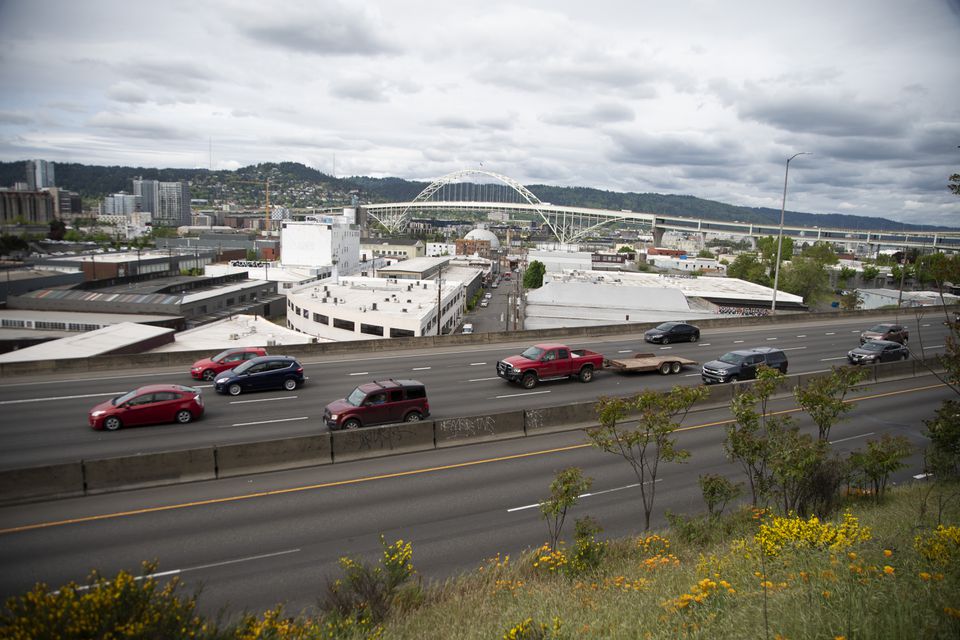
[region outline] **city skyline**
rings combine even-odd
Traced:
[[[808,151],[790,165],[788,210],[884,217],[909,223],[957,226],[960,200],[946,189],[949,176],[960,171],[960,92],[949,71],[960,50],[960,3],[948,0],[906,5],[895,2],[809,3],[793,8],[761,3],[683,2],[670,7],[614,2],[583,5],[570,2],[486,3],[480,8],[419,1],[397,5],[386,3],[293,2],[278,13],[251,2],[169,3],[158,20],[151,6],[101,0],[85,3],[0,3],[0,33],[7,45],[0,66],[0,77],[9,88],[0,98],[0,159],[136,166],[229,169],[262,162],[298,161],[326,173],[429,180],[458,169],[480,167],[526,183],[685,195],[745,206],[780,208],[786,157]]]

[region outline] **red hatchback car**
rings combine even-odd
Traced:
[[[266,349],[258,347],[241,347],[228,349],[214,356],[197,361],[191,366],[191,375],[194,379],[212,381],[220,373],[238,366],[244,362],[254,358],[267,355]]]
[[[124,426],[130,426],[172,422],[184,424],[201,417],[205,411],[200,389],[179,385],[159,384],[141,387],[122,395],[94,406],[89,413],[89,425],[96,430],[116,430]]]

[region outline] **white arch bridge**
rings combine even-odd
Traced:
[[[743,236],[762,237],[779,234],[779,225],[719,221],[702,218],[656,214],[630,211],[561,206],[543,202],[523,185],[506,176],[478,169],[465,169],[450,173],[434,181],[411,202],[367,204],[361,207],[390,232],[403,232],[414,214],[429,212],[498,212],[523,213],[538,218],[560,243],[573,243],[593,236],[604,226],[626,223],[646,229],[659,242],[665,231],[676,231],[706,234],[734,234]],[[913,247],[937,250],[960,250],[960,231],[895,231],[875,229],[852,229],[785,225],[783,234],[799,241],[824,241],[896,247]]]

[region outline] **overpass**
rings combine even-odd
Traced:
[[[469,212],[497,212],[519,213],[538,217],[559,243],[571,243],[586,239],[606,226],[625,223],[641,227],[653,235],[656,244],[660,244],[665,231],[707,234],[728,234],[757,238],[779,234],[779,225],[772,224],[714,220],[703,218],[570,206],[562,206],[545,203],[521,184],[506,176],[483,170],[466,169],[450,173],[434,181],[412,201],[362,205],[364,210],[391,232],[404,231],[413,213],[458,211]],[[783,234],[800,242],[828,241],[833,243],[862,244],[874,247],[916,248],[933,251],[941,250],[960,251],[960,231],[894,231],[878,229],[854,229],[784,225]],[[481,179],[486,183],[471,182],[467,179]]]

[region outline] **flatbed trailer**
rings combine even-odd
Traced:
[[[658,371],[661,375],[678,374],[684,366],[697,365],[696,361],[677,356],[656,355],[652,353],[637,353],[632,358],[616,359],[604,359],[603,367],[626,372],[635,372]]]

